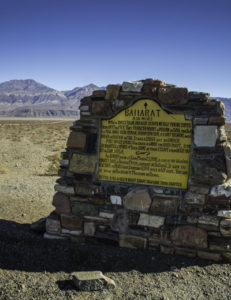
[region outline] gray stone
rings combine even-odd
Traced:
[[[155,228],[159,228],[164,225],[165,219],[165,217],[160,216],[152,215],[141,213],[140,216],[138,223],[139,224],[137,225],[150,227]]]
[[[154,214],[175,215],[177,214],[179,203],[181,199],[181,197],[172,195],[171,196],[160,194],[156,195],[154,195],[153,198],[152,204],[150,210],[150,212]]]
[[[224,236],[231,237],[231,219],[223,219],[222,221],[221,219],[220,226],[220,231],[223,237]]]
[[[117,209],[112,219],[111,224],[111,229],[120,233],[126,233],[128,228],[128,217],[127,213],[125,209]]]
[[[123,81],[122,87],[122,91],[125,92],[139,92],[137,93],[141,92],[141,90],[143,86],[143,82],[139,81],[125,81],[124,83]]]
[[[61,225],[59,220],[51,218],[46,218],[46,232],[52,234],[60,234],[61,232]]]
[[[151,204],[151,198],[146,188],[135,188],[127,194],[124,198],[124,207],[128,209],[133,210],[148,212],[149,209]]]
[[[226,143],[226,144],[224,148],[226,162],[227,176],[230,177],[231,177],[231,147],[229,143]]]
[[[193,193],[201,194],[206,195],[209,193],[210,189],[209,187],[197,185],[192,185],[189,187],[189,191]]]
[[[64,236],[52,234],[46,233],[44,233],[43,238],[47,239],[51,239],[54,240],[52,239],[65,240],[69,238]]]
[[[80,214],[84,216],[98,216],[98,209],[99,209],[97,205],[91,203],[85,202],[72,202],[71,205],[72,209],[72,213],[76,215],[78,215]]]
[[[195,205],[193,204],[200,205],[204,205],[205,203],[205,195],[193,193],[191,192],[187,192],[184,199],[187,204]]]
[[[78,290],[85,291],[97,291],[105,289],[113,289],[116,287],[115,282],[111,279],[103,275],[101,271],[89,271],[83,272],[85,271],[81,272],[78,272],[72,273],[72,278],[75,285]]]
[[[84,235],[87,236],[94,236],[95,234],[95,232],[96,228],[95,223],[91,222],[84,222]]]
[[[201,102],[205,102],[209,99],[210,95],[209,93],[205,93],[201,92],[192,91],[188,93],[188,96],[189,100],[199,101]]]
[[[217,261],[221,261],[221,254],[217,253],[215,253],[204,251],[198,251],[197,254],[199,258],[208,260]]]
[[[181,255],[192,258],[196,256],[196,250],[195,250],[188,248],[175,247],[175,254],[180,255]]]
[[[214,230],[218,229],[219,224],[219,220],[216,216],[204,215],[205,216],[200,216],[198,219],[198,225],[202,228],[204,228],[208,230]]]
[[[69,163],[69,160],[67,159],[64,159],[60,160],[60,166],[64,167],[68,167]]]
[[[201,159],[199,160],[192,160],[191,165],[192,166],[191,173],[191,180],[192,178],[194,182],[197,182],[201,184],[207,184],[211,185],[218,184],[222,184],[226,181],[227,177],[227,174],[223,172],[224,171],[216,168],[218,167],[219,168],[223,167],[222,161],[217,167],[217,162],[215,160],[213,161],[204,161]]]
[[[209,126],[195,126],[194,133],[194,142],[197,147],[214,147],[216,144],[218,134],[217,130],[217,126],[211,125]]]
[[[193,124],[196,125],[207,125],[208,121],[208,118],[196,117],[193,119]]]
[[[65,193],[63,194],[73,195],[75,194],[74,187],[72,186],[70,186],[57,184],[54,187],[55,191]]]

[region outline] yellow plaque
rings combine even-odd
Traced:
[[[102,181],[111,181],[115,182],[139,184],[169,187],[183,189],[187,189],[189,173],[191,140],[192,132],[192,121],[186,120],[183,114],[170,114],[163,110],[155,101],[148,99],[143,99],[138,101],[133,105],[117,114],[114,118],[101,121],[98,179]]]

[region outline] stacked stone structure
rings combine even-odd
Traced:
[[[81,100],[80,109],[80,119],[74,122],[67,143],[66,152],[63,152],[60,163],[59,178],[55,187],[56,194],[53,199],[55,210],[46,220],[46,238],[68,238],[73,241],[82,242],[94,240],[110,240],[123,247],[157,249],[166,254],[181,254],[190,257],[198,256],[203,259],[220,260],[231,260],[231,148],[227,140],[225,129],[224,105],[218,100],[210,98],[210,94],[198,92],[190,92],[186,89],[167,84],[162,81],[153,79],[148,79],[135,82],[125,82],[121,85],[108,85],[106,91],[102,90],[94,91],[92,95]],[[188,173],[186,186],[181,187],[168,182],[166,186],[159,181],[157,185],[141,180],[134,184],[134,179],[124,180],[117,177],[105,177],[102,160],[100,162],[100,154],[103,150],[103,138],[107,139],[107,135],[103,134],[103,120],[111,120],[127,109],[125,115],[129,115],[129,107],[144,100],[145,107],[152,102],[171,117],[178,116],[184,116],[185,122],[189,122],[187,139],[190,137],[190,145],[181,151],[189,154]],[[124,149],[119,142],[115,145],[115,139],[113,147],[108,140],[108,147],[109,161],[114,148],[114,156]],[[166,176],[173,179],[178,174],[186,174],[187,170],[179,162],[183,172],[175,171],[177,164],[167,167],[172,174]],[[182,136],[187,133],[181,128],[177,131],[179,125],[175,124],[178,135],[173,136]],[[167,131],[164,123],[159,124],[158,130]],[[171,144],[173,135],[165,134]],[[115,138],[119,127],[111,131]],[[153,137],[147,136],[146,140],[152,141]],[[149,155],[147,151],[138,153]]]

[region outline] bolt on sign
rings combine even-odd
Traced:
[[[100,145],[99,156],[98,179],[102,181],[109,181],[138,184],[163,186],[182,189],[187,189],[189,173],[191,143],[192,135],[192,120],[185,120],[184,114],[171,114],[162,109],[157,102],[149,99],[137,100],[133,105],[117,114],[116,116],[108,120],[102,120],[101,124]]]

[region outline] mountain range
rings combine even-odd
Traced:
[[[101,89],[105,89],[92,84],[90,84],[83,87],[77,87],[71,90],[65,91],[59,91],[46,86],[31,79],[26,80],[11,80],[0,84],[0,116],[17,117],[77,117],[79,113],[78,107],[79,108],[80,99],[86,96],[91,95],[94,90]]]
[[[105,89],[105,87],[99,87],[95,84],[91,84],[81,87],[75,87],[74,89],[65,91],[59,91],[46,86],[31,79],[25,80],[12,80],[4,82],[0,84],[0,116],[15,117],[78,117],[79,113],[79,107],[80,101],[83,97],[91,95],[94,90]],[[231,98],[216,97],[224,103],[226,108],[225,113],[228,123],[231,123]]]

